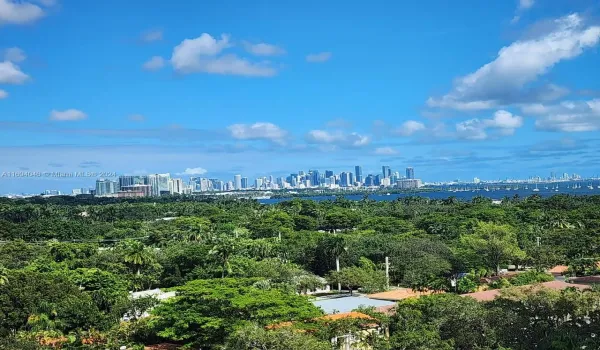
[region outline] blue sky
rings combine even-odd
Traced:
[[[238,172],[246,176],[282,175],[302,169],[351,170],[354,165],[362,165],[365,173],[378,172],[383,164],[399,170],[411,165],[425,181],[479,178],[498,179],[567,172],[593,176],[599,174],[600,86],[600,4],[591,0],[555,1],[550,0],[464,1],[427,0],[410,2],[306,1],[298,3],[267,1],[150,1],[0,0],[0,171],[116,172],[120,174],[166,172],[228,179]],[[93,179],[14,179],[0,177],[0,192],[36,192],[48,188],[63,189],[93,185]]]

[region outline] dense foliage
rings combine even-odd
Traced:
[[[333,334],[360,326],[341,323],[311,323],[321,315],[304,294],[329,282],[335,291],[338,284],[349,293],[382,291],[386,288],[385,257],[390,258],[389,285],[448,292],[442,295],[401,303],[393,319],[374,314],[381,327],[390,327],[389,341],[368,340],[373,347],[384,349],[470,349],[597,348],[597,326],[598,308],[597,292],[540,292],[509,296],[484,305],[452,293],[467,293],[482,288],[485,280],[511,265],[532,269],[511,278],[494,278],[487,288],[524,285],[553,279],[543,271],[557,264],[569,264],[572,275],[596,275],[600,247],[600,196],[576,197],[561,195],[552,197],[506,198],[499,205],[480,197],[467,202],[409,197],[387,202],[351,201],[342,198],[319,202],[297,199],[266,206],[252,200],[200,199],[192,197],[172,197],[132,200],[92,198],[88,196],[0,200],[0,344],[28,346],[85,348],[131,346],[165,341],[205,348],[275,349],[326,348]],[[155,300],[133,300],[128,292],[170,287],[178,296],[156,306],[148,317],[141,317]],[[299,331],[287,329],[264,330],[267,325],[290,321],[310,327]],[[122,322],[123,315],[133,315],[129,321]]]

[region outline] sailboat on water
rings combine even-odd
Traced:
[[[533,190],[533,192],[539,192],[540,191],[536,182],[536,186]]]

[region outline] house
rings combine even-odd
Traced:
[[[556,277],[562,275],[568,271],[568,266],[564,265],[558,265],[556,266],[555,266],[549,270],[548,269],[548,273],[549,273]]]
[[[582,290],[591,288],[586,285],[566,283],[566,282],[556,280],[554,281],[546,282],[532,285],[528,285],[515,287],[509,287],[508,289],[512,288],[525,289],[534,289],[542,287],[551,289],[556,290],[563,290],[572,287]],[[491,301],[501,294],[502,289],[492,289],[494,290],[489,290],[465,294],[460,295],[463,297],[471,297],[480,302]]]

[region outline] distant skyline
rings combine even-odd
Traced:
[[[67,0],[0,0],[0,173],[24,171],[113,172],[120,174],[170,173],[178,177],[193,175],[232,180],[236,173],[248,177],[283,176],[301,168],[353,172],[355,164],[363,166],[363,175],[380,173],[383,164],[401,172],[411,166],[423,181],[518,178],[567,172],[593,177],[600,173],[600,4],[596,1],[509,0],[496,2],[427,0],[416,2],[373,1],[368,3],[310,0],[297,4],[257,1],[150,1],[151,7],[113,0],[94,2]],[[46,189],[65,189],[65,180],[77,187],[96,179],[0,178],[0,193],[40,192]]]

